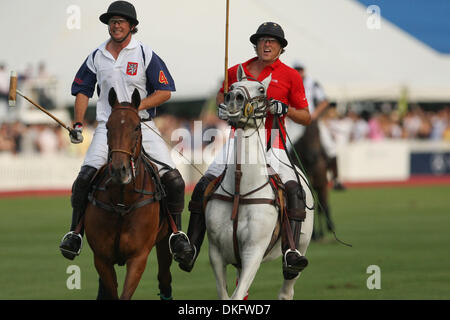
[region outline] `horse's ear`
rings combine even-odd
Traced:
[[[243,68],[242,64],[239,64],[237,71],[237,81],[239,82],[243,80],[247,80],[247,77]]]
[[[266,90],[267,93],[267,89],[270,83],[272,78],[272,74],[271,74],[263,80],[262,83]]]
[[[108,101],[111,107],[113,107],[117,105],[118,104],[117,95],[113,87],[109,90]]]
[[[139,93],[138,89],[135,89],[132,95],[132,99],[131,103],[133,107],[137,109],[140,105],[141,101],[140,93]]]

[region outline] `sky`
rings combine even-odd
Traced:
[[[274,21],[282,25],[289,43],[280,60],[291,66],[299,61],[305,64],[309,73],[321,83],[332,98],[339,99],[388,95],[397,96],[401,86],[418,87],[427,97],[444,96],[450,81],[450,59],[443,44],[430,45],[397,26],[391,3],[409,2],[405,0],[386,1],[328,0],[230,0],[228,66],[246,61],[254,56],[254,49],[248,39],[263,21]],[[7,69],[22,72],[31,65],[35,73],[37,66],[41,61],[45,62],[49,73],[58,79],[56,90],[58,105],[73,103],[70,88],[76,72],[88,55],[108,38],[107,27],[99,21],[99,16],[106,11],[111,1],[103,0],[16,0],[0,2],[0,23],[5,31],[0,56],[0,62],[6,63]],[[129,0],[135,5],[140,23],[136,38],[151,47],[165,62],[175,80],[177,92],[172,95],[172,100],[204,99],[215,95],[222,81],[225,67],[225,0],[167,0],[163,1]],[[413,5],[398,5],[397,11],[402,9],[416,21],[422,21],[416,18],[428,16],[421,0],[410,0],[421,5],[417,8]],[[381,14],[378,18],[367,11],[370,1],[379,5]],[[432,34],[438,34],[440,29],[433,24],[430,28]],[[433,0],[426,3],[442,3],[444,0]],[[441,10],[439,17],[445,16],[445,10]]]

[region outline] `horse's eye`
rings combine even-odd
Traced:
[[[264,87],[260,87],[259,89],[260,93],[264,94],[265,92],[265,91]]]

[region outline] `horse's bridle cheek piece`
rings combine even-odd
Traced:
[[[139,142],[142,142],[142,133],[140,132],[137,136],[133,147],[131,151],[126,150],[122,149],[111,149],[108,154],[108,169],[111,174],[111,169],[112,165],[111,162],[112,154],[115,152],[124,153],[130,156],[130,165],[132,169],[132,173],[133,179],[136,177],[136,173],[137,169],[135,165],[135,162],[139,156],[139,154],[136,154]],[[136,114],[139,119],[139,123],[140,123],[140,119],[137,110],[133,108],[127,107],[117,107],[113,109],[113,111],[118,110],[123,110],[132,111]]]

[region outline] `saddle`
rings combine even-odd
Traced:
[[[232,195],[228,196],[214,193],[219,187],[225,175],[226,170],[219,176],[210,182],[205,190],[202,205],[202,212],[205,212],[207,203],[212,199],[216,199],[234,203],[233,207],[233,212],[231,218],[233,221],[233,243],[235,255],[237,262],[235,266],[241,267],[241,262],[237,237],[238,215],[238,208],[239,204],[269,204],[273,205],[277,208],[278,214],[277,222],[272,235],[271,240],[264,254],[264,258],[271,251],[277,241],[280,237],[281,225],[282,227],[286,211],[286,197],[284,185],[279,176],[268,164],[267,164],[269,173],[268,182],[260,187],[250,192],[239,197],[237,203],[235,198],[232,197]],[[268,183],[271,186],[275,196],[274,200],[267,198],[257,198],[249,199],[245,197],[265,187]]]

